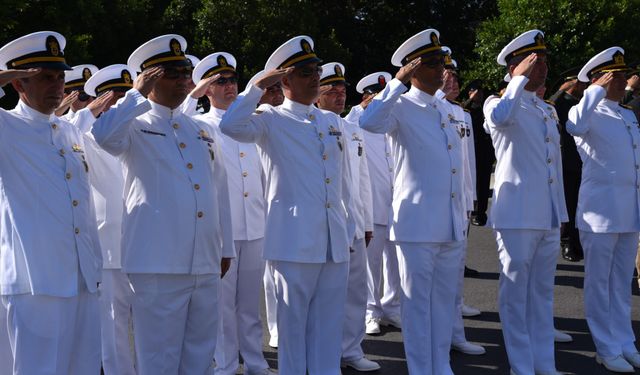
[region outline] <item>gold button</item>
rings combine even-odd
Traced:
[[[323,154],[322,157],[323,160],[327,160],[328,158],[329,157],[325,154]]]
[[[240,152],[239,156],[240,154],[240,157],[244,157],[245,155],[245,153],[244,152]]]
[[[179,124],[175,123],[174,122],[173,127],[174,129],[178,129],[179,128]]]
[[[548,162],[550,164],[552,161],[551,157],[550,159],[549,157],[547,160],[547,164]]]
[[[309,119],[313,120],[315,117],[313,114],[309,114]]]
[[[321,139],[325,136],[324,135],[322,132],[318,132],[320,133],[318,134]]]
[[[627,125],[627,129],[631,129],[631,126]]]
[[[450,144],[447,146],[449,150],[450,150],[454,147]]]
[[[59,151],[60,155],[64,155],[65,153],[64,149],[60,149]]]
[[[551,177],[549,180],[550,185],[552,182],[553,184],[553,180]]]
[[[456,169],[454,169],[456,168],[452,169],[452,174],[455,174],[456,173]]]
[[[328,185],[331,181],[330,178],[326,178],[325,181]]]
[[[51,125],[52,129],[56,130],[58,126],[56,125],[58,124],[52,123]]]
[[[77,200],[73,200],[72,203],[73,206],[78,206],[79,202]]]
[[[326,208],[330,208],[331,206],[331,205],[328,201],[325,206]]]
[[[442,127],[444,129],[446,126],[443,122],[441,125],[441,129]]]
[[[194,189],[196,190],[200,190],[200,185],[198,184],[194,184]]]
[[[451,193],[451,198],[455,198],[455,193]]]
[[[186,148],[186,144],[181,142],[179,145],[179,147],[183,149]]]
[[[546,137],[545,140],[545,142],[549,143],[550,142],[550,138],[548,137]]]
[[[71,179],[72,175],[70,172],[67,172],[65,176],[67,180],[68,179]]]
[[[248,197],[249,193],[247,192],[246,191],[243,195],[245,196],[243,197]]]
[[[202,218],[204,215],[205,214],[201,211],[200,210],[197,214],[198,219],[199,218]]]
[[[544,121],[547,121],[548,119],[545,115],[544,117]]]
[[[75,228],[75,234],[79,234],[80,233],[80,229],[79,228]]]
[[[248,172],[244,171],[242,174],[243,177],[247,177],[248,176]]]
[[[189,169],[192,169],[193,167],[192,163],[187,163],[186,167]]]

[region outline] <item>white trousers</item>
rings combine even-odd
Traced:
[[[13,370],[13,359],[8,330],[7,312],[4,304],[0,303],[0,374],[12,374]]]
[[[402,290],[402,316],[404,345],[409,373],[413,375],[452,375],[449,359],[455,303],[458,270],[463,247],[463,241],[442,243],[421,243],[397,242],[397,251]]]
[[[353,245],[353,250],[350,254],[348,282],[342,343],[342,359],[349,361],[353,361],[365,357],[361,345],[365,335],[365,316],[367,304],[367,263],[365,241],[364,239],[355,239]]]
[[[499,257],[502,267],[499,282],[499,312],[507,354],[512,371],[520,375],[533,375],[537,372],[551,372],[555,370],[553,310],[553,300],[554,278],[560,242],[560,232],[558,227],[550,230],[504,229],[495,229]]]
[[[396,316],[400,316],[400,297],[401,293],[400,278],[398,268],[398,261],[394,243],[388,240],[388,226],[375,224],[374,229],[373,238],[370,242],[367,248],[367,284],[368,292],[366,318],[378,318]]]
[[[633,277],[634,264],[638,243],[638,233],[595,233],[580,231],[580,240],[584,250],[585,260],[584,296],[586,319],[598,353],[602,357],[614,357],[620,355],[624,352],[636,352],[635,338],[631,323],[631,281]]]
[[[2,300],[7,310],[7,318],[10,344],[12,348],[14,365],[13,375],[100,375],[100,336],[98,298],[97,293],[89,293],[81,281],[79,295],[72,297],[58,297],[24,294],[3,296]]]
[[[232,259],[230,267],[220,283],[220,317],[215,356],[216,366],[215,375],[235,375],[239,365],[239,352],[244,360],[244,374],[257,373],[269,368],[262,351],[263,336],[260,315],[260,296],[262,279],[264,272],[264,262],[262,255],[264,241],[260,239],[247,241],[234,241],[236,252],[236,258]]]
[[[340,375],[341,344],[348,275],[348,262],[338,263],[299,263],[280,261],[267,261],[273,265],[276,283],[278,328],[278,371],[280,375],[301,375],[308,371],[308,375]]]
[[[267,325],[271,340],[272,338],[277,342],[278,338],[277,319],[277,307],[276,290],[274,272],[272,265],[268,262],[266,262],[263,278],[264,291],[265,295],[265,305]]]
[[[133,296],[127,276],[118,269],[104,269],[100,286],[100,295],[99,299],[101,322],[102,352],[102,365],[105,375],[135,375],[134,358],[129,336],[129,328],[132,321],[131,305]]]
[[[218,316],[218,292],[220,276],[216,274],[197,275],[175,274],[128,274],[134,294],[133,303],[134,337],[138,371],[140,375],[180,375],[204,374],[210,368],[215,351]]]
[[[455,314],[453,317],[452,340],[452,344],[459,344],[467,342],[464,329],[464,321],[462,315],[462,306],[464,302],[463,298],[464,282],[464,274],[466,257],[468,241],[465,238],[460,260],[457,277],[457,287],[455,299]]]

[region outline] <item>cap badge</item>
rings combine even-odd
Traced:
[[[228,64],[226,59],[223,55],[219,55],[217,59],[218,65],[221,67],[226,67]]]
[[[59,43],[55,37],[55,36],[51,35],[49,36],[48,36],[46,40],[47,50],[54,56],[58,56],[60,53],[60,47]]]
[[[89,79],[92,75],[91,70],[88,68],[84,68],[82,74],[83,78],[85,81]]]
[[[334,72],[335,72],[337,76],[342,77],[343,75],[343,74],[342,70],[340,66],[336,64],[334,67]]]
[[[302,39],[300,43],[301,45],[302,50],[308,54],[313,52],[310,44],[306,39]]]
[[[614,64],[618,65],[619,64],[624,64],[624,56],[619,50],[615,53],[613,54],[613,58]]]
[[[124,83],[129,84],[132,82],[130,73],[126,70],[122,70],[121,74],[122,80],[123,78]]]
[[[431,41],[434,46],[438,46],[440,45],[438,37],[435,32],[432,32],[430,36]]]
[[[177,56],[181,55],[182,53],[181,45],[177,39],[174,38],[170,40],[170,48],[173,53]]]
[[[538,33],[534,38],[536,45],[540,46],[544,46],[544,38],[542,34],[540,33]]]

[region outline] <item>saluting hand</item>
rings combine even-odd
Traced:
[[[97,118],[99,114],[105,111],[108,107],[114,97],[115,93],[112,91],[110,91],[100,96],[87,105],[87,108],[92,112],[93,116]]]
[[[143,96],[147,97],[154,87],[156,82],[164,73],[164,68],[157,66],[144,71],[137,77],[134,83],[134,89],[140,92]]]
[[[290,73],[294,70],[294,67],[288,67],[290,68],[278,69],[274,69],[267,72],[263,74],[261,78],[255,81],[255,86],[263,90],[280,82],[282,78],[286,75]]]
[[[399,80],[404,84],[409,83],[414,74],[421,65],[421,57],[418,57],[405,65],[396,73],[395,77]]]
[[[13,80],[32,76],[37,74],[42,70],[39,68],[30,68],[32,69],[19,70],[21,69],[16,69],[0,70],[0,87],[4,87],[7,84]]]
[[[513,72],[512,76],[523,76],[528,77],[536,64],[538,59],[538,55],[536,53],[532,53],[529,55],[517,65]]]
[[[200,80],[193,90],[191,91],[190,96],[193,98],[198,99],[205,95],[210,85],[221,77],[221,74],[216,74],[212,76],[205,79]]]
[[[64,97],[59,106],[54,112],[54,114],[58,117],[62,116],[73,103],[76,102],[79,96],[79,91],[74,91],[68,95]]]
[[[611,82],[613,79],[613,72],[607,72],[595,81],[594,84],[602,87],[606,90],[608,91],[609,90],[609,86]]]
[[[376,95],[374,94],[366,94],[363,98],[362,103],[361,101],[360,106],[364,109],[366,109]]]

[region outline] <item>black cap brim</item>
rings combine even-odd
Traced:
[[[65,63],[61,62],[37,62],[39,63],[34,63],[21,65],[18,69],[24,70],[26,69],[37,68],[57,70],[72,70],[74,69]]]
[[[295,67],[299,67],[312,63],[322,63],[323,61],[323,60],[317,57],[311,57],[308,59],[306,59],[291,65],[291,66]]]

